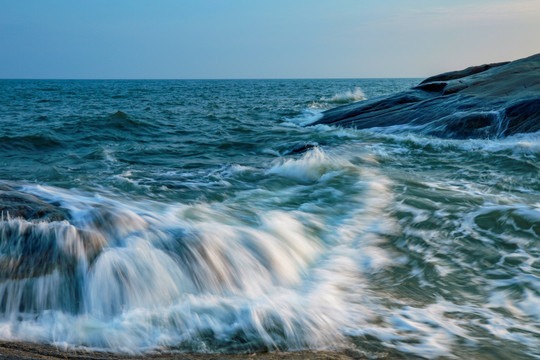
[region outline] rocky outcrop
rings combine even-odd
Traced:
[[[430,83],[442,81],[446,81],[458,79],[486,71],[486,70],[511,63],[509,62],[501,62],[497,63],[487,64],[476,66],[472,66],[467,68],[463,70],[453,71],[430,77],[421,82],[420,84]]]
[[[516,61],[476,66],[431,77],[421,82],[418,86],[407,91],[380,98],[358,102],[324,111],[322,118],[313,124],[329,124],[360,129],[401,125],[411,131],[448,138],[483,138],[500,137],[520,133],[540,131],[540,54]]]

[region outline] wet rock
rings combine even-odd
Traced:
[[[107,243],[104,237],[99,233],[87,230],[80,230],[66,221],[49,223],[28,221],[21,219],[10,219],[1,223],[0,230],[0,280],[10,280],[35,278],[50,274],[57,269],[61,274],[70,276],[75,272],[77,263],[82,260],[89,264],[93,262]]]
[[[442,93],[448,84],[445,82],[434,82],[432,83],[423,83],[413,88],[416,89],[431,92],[433,92]]]
[[[427,134],[431,135],[445,137],[450,137],[458,139],[462,139],[474,137],[489,137],[497,135],[497,128],[493,126],[499,121],[498,117],[495,113],[485,112],[476,113],[457,114],[453,115],[448,118],[443,119],[445,123],[442,127],[442,131],[432,130]]]
[[[299,154],[303,153],[319,145],[316,143],[299,143],[297,144],[296,144],[292,147],[284,152],[284,155]]]
[[[404,125],[407,131],[411,131],[448,138],[476,138],[499,137],[521,133],[540,131],[540,53],[527,58],[511,62],[482,65],[434,76],[423,81],[416,87],[404,92],[338,107],[325,111],[322,118],[311,125],[322,124],[329,124],[360,129]]]
[[[536,97],[519,101],[506,108],[505,112],[505,116],[508,122],[506,131],[509,133],[533,132],[540,131],[540,113],[540,97]]]
[[[8,185],[0,184],[0,214],[5,217],[22,218],[26,220],[57,221],[67,220],[69,217],[68,212],[55,204],[47,203],[35,196],[27,193],[15,190]]]

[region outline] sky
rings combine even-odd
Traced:
[[[0,0],[0,78],[119,79],[336,78],[424,77],[473,65],[521,58],[540,52],[540,0],[223,0]]]

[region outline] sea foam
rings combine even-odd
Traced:
[[[321,100],[327,102],[335,104],[344,104],[348,103],[368,99],[364,93],[361,88],[357,87],[353,91],[349,90],[344,92],[338,93],[330,97],[322,97]]]

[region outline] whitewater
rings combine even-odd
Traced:
[[[321,112],[337,105],[371,99],[415,86],[419,79],[340,79],[332,80],[263,80],[93,81],[0,80],[0,197],[3,211],[0,221],[0,340],[52,344],[60,348],[135,354],[161,352],[244,353],[286,350],[347,350],[364,357],[512,359],[540,358],[540,133],[481,139],[444,139],[407,125],[359,130],[310,124],[321,118]],[[13,216],[12,194],[36,197],[58,212],[55,218]]]

